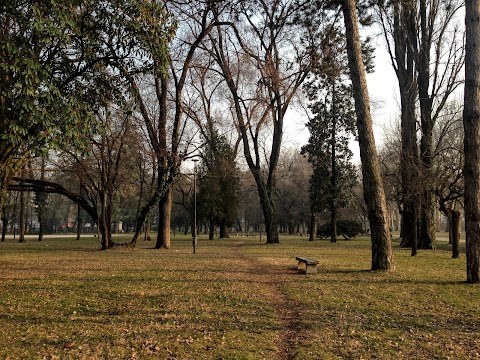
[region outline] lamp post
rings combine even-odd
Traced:
[[[197,170],[196,166],[198,159],[193,159],[194,165],[194,224],[192,238],[193,253],[195,254],[196,253],[197,237],[197,197],[196,178],[196,174]]]

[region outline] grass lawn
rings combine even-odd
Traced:
[[[435,251],[421,251],[415,258],[407,250],[394,246],[396,272],[386,273],[369,271],[371,258],[369,238],[359,238],[334,244],[327,241],[308,242],[305,237],[283,237],[280,244],[261,245],[258,238],[246,237],[210,241],[200,238],[196,254],[192,254],[191,239],[176,235],[169,250],[155,250],[153,242],[140,241],[135,249],[116,249],[100,252],[96,239],[48,238],[41,242],[31,240],[22,244],[9,240],[0,244],[0,358],[11,359],[338,359],[480,359],[480,286],[465,284],[465,256],[452,260],[446,244]],[[319,274],[306,275],[297,273],[295,258],[300,254],[320,260]]]

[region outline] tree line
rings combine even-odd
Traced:
[[[461,1],[366,1],[342,0],[320,1],[284,0],[226,1],[120,1],[116,0],[54,3],[13,0],[0,6],[1,93],[0,209],[5,207],[8,190],[33,191],[40,224],[47,193],[61,194],[74,201],[98,228],[104,250],[114,245],[111,234],[117,203],[135,213],[133,246],[154,215],[158,226],[156,248],[169,248],[173,207],[182,203],[188,213],[187,189],[176,191],[186,180],[181,173],[182,163],[199,156],[199,195],[211,229],[218,224],[224,237],[237,218],[229,209],[242,200],[239,174],[248,169],[263,217],[267,243],[277,243],[281,212],[289,213],[288,191],[282,192],[280,173],[282,146],[287,111],[303,100],[308,101],[310,140],[303,150],[311,164],[308,218],[326,209],[331,215],[331,225],[335,227],[337,210],[347,205],[356,178],[345,143],[348,136],[355,136],[359,143],[364,206],[372,239],[372,270],[394,270],[387,199],[395,203],[402,216],[402,245],[412,247],[412,252],[435,247],[434,210],[439,207],[455,225],[462,197],[465,193],[468,281],[478,282],[478,240],[471,234],[476,216],[467,179],[474,174],[472,143],[468,139],[476,130],[469,127],[470,108],[463,107],[465,149],[462,153],[452,134],[460,118],[451,97],[463,83],[462,69],[469,66],[468,40],[477,33],[467,26],[465,47],[464,30],[458,23],[458,14],[465,7]],[[371,45],[359,29],[374,24],[380,28],[398,80],[401,110],[398,136],[392,135],[395,151],[376,151],[366,76],[373,64]],[[465,8],[467,21],[478,5],[476,1]],[[51,181],[53,170],[61,172],[62,182]],[[465,165],[456,158],[449,144],[455,145]],[[474,81],[465,83],[465,97]]]

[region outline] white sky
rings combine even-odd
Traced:
[[[372,112],[375,140],[377,147],[381,146],[384,132],[390,128],[395,122],[395,118],[399,111],[398,88],[398,83],[388,55],[383,45],[380,40],[376,46],[375,53],[375,72],[367,75],[367,80]],[[284,147],[293,147],[299,149],[308,142],[309,133],[305,126],[307,120],[305,116],[301,113],[294,110],[289,110],[285,123],[284,140]],[[350,145],[351,149],[354,153],[354,163],[360,163],[358,142],[352,141]]]

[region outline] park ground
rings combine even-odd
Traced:
[[[480,358],[480,286],[465,284],[465,255],[452,260],[447,243],[441,241],[436,251],[420,251],[416,257],[411,257],[409,251],[394,244],[396,272],[369,272],[371,258],[369,238],[358,238],[333,244],[327,241],[309,241],[304,237],[283,237],[280,244],[268,245],[261,243],[259,237],[233,237],[227,240],[208,240],[201,238],[193,255],[190,238],[176,236],[170,250],[154,250],[152,242],[140,241],[135,249],[120,248],[100,252],[98,241],[93,238],[47,238],[41,242],[31,239],[21,244],[11,239],[0,245],[0,358],[5,359],[406,359],[465,359]],[[307,275],[297,272],[295,258],[299,254],[320,260],[319,273]]]

